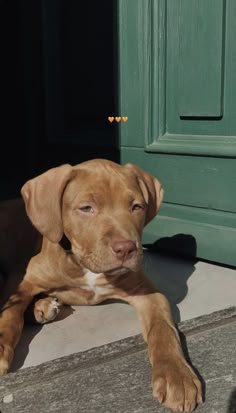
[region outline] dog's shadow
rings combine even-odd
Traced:
[[[180,313],[177,305],[185,298],[188,292],[187,282],[190,277],[195,271],[196,257],[196,243],[195,238],[190,235],[180,234],[169,238],[164,238],[158,241],[145,251],[144,258],[144,267],[145,271],[154,284],[168,299],[172,308],[172,312],[175,323],[180,322]],[[181,251],[185,250],[187,254],[184,258],[181,256],[176,254],[170,253],[171,247],[175,251]]]
[[[38,334],[43,327],[43,325],[37,324],[33,324],[26,321],[20,340],[16,348],[14,358],[11,367],[10,372],[14,372],[20,369],[24,364],[26,358],[29,352],[29,346],[34,337]],[[60,312],[56,318],[53,322],[53,324],[64,319],[71,315],[74,311],[72,307],[68,306],[63,306]]]
[[[236,386],[232,392],[231,391],[230,397],[228,402],[228,406],[227,413],[236,413]]]

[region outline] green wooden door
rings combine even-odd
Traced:
[[[128,122],[120,124],[121,162],[134,162],[159,178],[163,184],[165,192],[164,201],[160,214],[145,230],[144,243],[154,243],[163,238],[180,240],[180,233],[187,239],[194,240],[196,247],[195,255],[201,258],[231,265],[236,265],[236,41],[236,0],[119,0],[120,100],[120,114],[129,118]],[[180,242],[173,244],[177,251],[191,252],[191,248]]]

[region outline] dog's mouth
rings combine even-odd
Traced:
[[[91,271],[96,274],[101,273],[111,275],[120,275],[125,274],[129,272],[136,272],[140,270],[142,265],[143,259],[143,251],[140,247],[136,252],[131,258],[120,260],[113,256],[108,254],[103,251],[95,252],[94,250],[89,253],[86,253],[76,246],[72,246],[72,253],[76,261],[81,267]]]
[[[141,250],[132,258],[128,260],[120,261],[106,260],[104,256],[102,260],[101,254],[96,254],[93,252],[92,254],[88,254],[81,256],[74,248],[73,254],[78,264],[80,264],[82,268],[88,269],[94,273],[102,273],[110,275],[122,275],[129,272],[136,272],[140,270],[142,265],[143,257],[143,251]]]
[[[100,274],[101,273],[111,276],[116,276],[123,275],[129,272],[136,272],[141,269],[141,265],[131,266],[130,267],[126,266],[117,266],[115,267],[111,265],[109,267],[108,265],[106,266],[95,265],[94,263],[86,263],[86,265],[85,265],[80,262],[85,269],[90,271],[96,274]]]
[[[129,268],[128,268],[121,266],[122,267],[118,267],[105,272],[104,273],[111,276],[120,275],[126,274],[127,273],[131,271],[133,271]]]

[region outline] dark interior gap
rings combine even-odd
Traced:
[[[180,119],[183,120],[194,120],[211,121],[219,121],[223,119],[223,118],[222,114],[221,116],[180,116]]]

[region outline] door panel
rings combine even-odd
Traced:
[[[231,0],[226,2],[222,0],[195,1],[167,0],[165,12],[167,20],[165,38],[166,36],[166,47],[163,53],[166,58],[166,92],[163,98],[166,102],[166,138],[174,140],[179,144],[179,152],[184,149],[184,140],[188,145],[188,152],[199,154],[236,156],[235,138],[236,120],[235,113],[236,97],[231,85],[236,84],[236,73],[235,68],[236,52],[234,39],[236,34],[234,21],[236,14],[236,3]],[[195,20],[198,30],[190,28],[194,26],[192,13],[195,9]],[[218,16],[214,15],[218,9]],[[219,145],[219,152],[215,153]],[[164,141],[165,137],[160,137]],[[188,136],[192,136],[189,140]]]
[[[232,212],[236,212],[236,192],[235,188],[236,182],[236,163],[234,159],[230,159],[209,157],[194,157],[174,155],[167,154],[163,155],[145,152],[141,151],[141,159],[138,150],[133,150],[133,154],[147,171],[151,172],[155,171],[160,180],[163,182],[165,191],[165,202],[215,210]],[[129,162],[126,153],[132,154],[131,150],[127,148],[123,148],[123,160]]]
[[[225,4],[222,0],[181,0],[179,3],[177,28],[178,34],[178,52],[178,59],[177,66],[179,84],[178,97],[178,112],[179,118],[189,118],[193,117],[197,118],[210,117],[220,118],[223,114],[222,102],[224,59],[225,17],[225,12],[224,8]],[[172,15],[175,10],[173,2],[168,2],[168,16],[169,26],[168,30],[172,31],[177,17]]]
[[[119,0],[120,71],[120,99],[121,111],[125,111],[130,121],[120,127],[122,162],[134,162],[161,179],[165,190],[164,203],[159,216],[147,228],[144,235],[145,242],[154,242],[163,237],[173,237],[185,231],[196,239],[197,255],[202,258],[236,265],[236,256],[233,244],[236,245],[236,111],[236,48],[235,44],[236,30],[236,2],[232,0]]]

